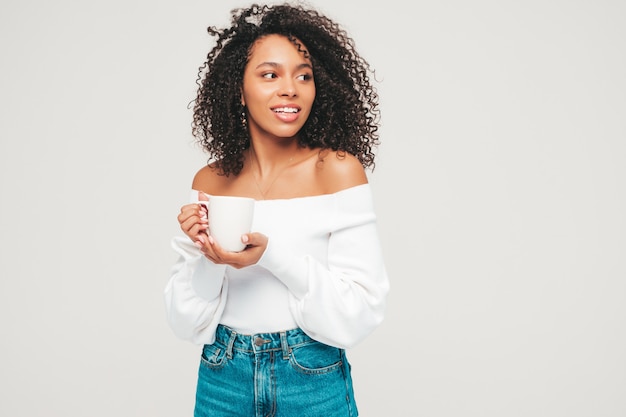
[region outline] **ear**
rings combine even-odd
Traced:
[[[240,98],[242,106],[244,107],[246,106],[243,92],[243,87],[240,87]]]

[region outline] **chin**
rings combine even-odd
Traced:
[[[296,137],[299,133],[301,129],[301,126],[296,129],[283,130],[277,131],[274,134],[275,136],[286,139]]]

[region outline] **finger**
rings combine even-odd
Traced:
[[[185,220],[180,224],[181,229],[187,234],[196,234],[201,231],[206,231],[208,227],[208,223],[202,220],[197,216],[192,216]]]
[[[260,233],[250,233],[242,235],[242,242],[249,246],[266,246],[268,241],[267,237],[264,235]]]
[[[230,252],[224,251],[215,241],[212,237],[204,233],[198,235],[197,240],[200,244],[199,246],[197,245],[205,256],[215,264],[225,264],[229,262],[223,258]]]
[[[180,213],[177,217],[178,221],[182,224],[192,218],[196,218],[199,221],[204,223],[208,222],[205,209],[200,207],[197,203],[193,205],[187,206],[182,208]]]
[[[191,203],[193,204],[188,204],[181,207],[180,211],[180,215],[192,213],[200,213],[200,212],[205,210],[204,207],[197,203]]]
[[[209,234],[208,234],[207,238],[208,244],[212,251],[214,257],[221,263],[230,263],[230,256],[231,252],[225,249]]]

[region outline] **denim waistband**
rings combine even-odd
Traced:
[[[216,330],[216,340],[227,346],[227,355],[232,355],[232,350],[237,350],[256,353],[270,351],[283,351],[283,356],[287,355],[291,348],[299,345],[316,342],[299,328],[273,333],[262,333],[250,335],[239,334],[229,327],[219,324]]]

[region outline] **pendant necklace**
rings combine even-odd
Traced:
[[[257,188],[261,195],[263,200],[267,199],[266,198],[266,194],[268,193],[275,182],[292,163],[294,156],[291,156],[287,161],[286,165],[282,168],[270,182],[264,192],[253,170],[252,171],[252,176]],[[253,157],[256,165],[260,172],[261,168],[257,158],[256,159],[256,154],[252,149],[250,153]]]

